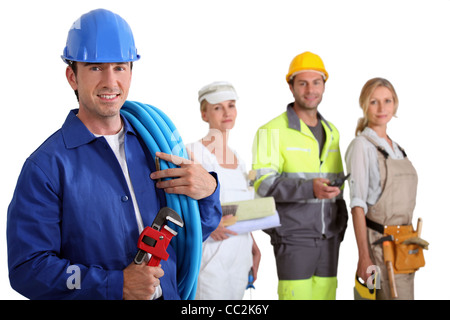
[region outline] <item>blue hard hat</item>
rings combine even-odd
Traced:
[[[131,28],[125,20],[118,15],[110,11],[103,9],[98,9],[89,12],[81,16],[78,20],[74,22],[68,33],[67,42],[62,56],[63,62],[74,61],[93,63],[112,63],[136,61],[141,57],[137,53]]]

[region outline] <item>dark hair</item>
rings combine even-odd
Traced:
[[[294,86],[295,78],[297,75],[293,75],[295,76],[291,76],[290,81],[289,79],[288,83],[290,86]],[[325,79],[322,77],[324,84],[326,83]]]
[[[67,62],[69,66],[72,70],[76,77],[77,73],[77,65],[75,61],[72,61],[68,60]],[[76,96],[78,103],[79,101],[79,99],[78,90],[74,90],[74,92]]]

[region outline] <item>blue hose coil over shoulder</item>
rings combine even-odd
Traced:
[[[186,300],[193,300],[195,296],[197,284],[197,279],[200,268],[202,251],[202,233],[199,209],[197,201],[185,195],[171,194],[166,194],[167,205],[178,213],[179,213],[184,222],[184,228],[173,226],[179,234],[172,239],[171,243],[177,255],[177,269],[178,289],[181,299]],[[146,146],[154,159],[156,152],[162,152],[179,156],[184,158],[188,158],[186,149],[173,123],[162,111],[155,107],[150,105],[131,101],[126,101],[121,110],[121,114],[129,121],[143,140]],[[161,169],[173,168],[177,166],[172,163],[160,160]]]

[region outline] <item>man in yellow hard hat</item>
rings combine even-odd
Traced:
[[[292,59],[286,79],[295,101],[289,104],[285,112],[259,128],[254,141],[253,168],[258,173],[254,185],[257,193],[261,196],[274,196],[280,217],[281,227],[267,230],[274,248],[279,281],[278,294],[280,299],[336,299],[338,253],[346,229],[348,216],[341,185],[333,186],[333,182],[343,178],[344,174],[339,145],[339,133],[335,126],[324,118],[318,111],[328,78],[328,74],[320,57],[312,52],[305,52]]]

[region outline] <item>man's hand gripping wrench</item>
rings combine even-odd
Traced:
[[[169,255],[166,250],[173,236],[177,236],[177,232],[167,226],[167,220],[182,228],[184,224],[178,213],[167,207],[160,208],[160,210],[154,220],[151,227],[146,227],[139,236],[138,245],[137,244],[139,250],[134,259],[135,264],[141,264],[144,260],[147,253],[152,255],[147,265],[150,266],[159,266],[161,259],[166,260],[168,259]]]

